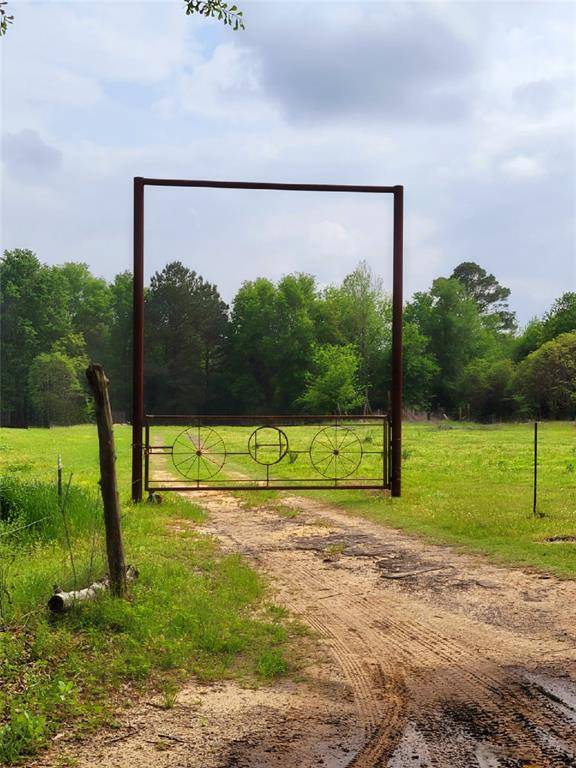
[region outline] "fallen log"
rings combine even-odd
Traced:
[[[96,599],[103,592],[109,591],[110,587],[110,580],[108,576],[95,582],[85,588],[66,592],[56,587],[53,594],[48,601],[48,608],[53,613],[62,613],[68,611],[77,603]],[[132,581],[138,578],[139,573],[137,569],[130,565],[125,568],[125,575],[126,581]]]

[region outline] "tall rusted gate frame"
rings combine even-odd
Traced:
[[[143,490],[216,490],[243,487],[253,490],[292,488],[311,489],[390,488],[392,496],[401,496],[403,252],[403,186],[375,186],[267,183],[166,179],[135,177],[134,181],[133,354],[132,467],[132,499],[137,502],[142,500]],[[228,417],[218,416],[144,415],[144,190],[145,186],[287,191],[393,194],[393,285],[391,406],[389,415],[356,417],[328,415],[317,417],[244,416]],[[160,481],[150,475],[150,459],[157,454],[170,455],[175,466],[188,482]],[[260,479],[247,481],[227,479],[221,470],[230,455],[237,462],[251,462],[263,471]],[[306,457],[319,480],[289,476],[286,480],[274,478],[273,470],[280,463],[297,462],[302,456]],[[170,425],[180,430],[171,445],[158,444],[150,439],[150,430],[156,425]],[[239,444],[226,445],[217,427],[232,424],[245,429]],[[291,427],[308,424],[316,421],[319,429],[312,440],[303,441],[302,433],[290,432]],[[358,473],[363,459],[369,462],[369,472]]]

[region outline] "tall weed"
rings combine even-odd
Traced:
[[[96,495],[78,487],[70,486],[62,497],[58,496],[56,487],[44,482],[26,481],[17,478],[3,477],[0,481],[0,540],[10,539],[11,545],[22,546],[40,541],[47,542],[57,540],[62,541],[65,535],[64,514],[68,525],[70,536],[74,537],[89,534],[92,530],[95,518],[103,517],[99,512],[100,502]]]

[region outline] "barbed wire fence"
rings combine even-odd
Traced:
[[[41,515],[38,519],[21,522],[17,516],[11,521],[9,508],[0,509],[0,629],[9,626],[14,617],[23,611],[27,588],[26,584],[31,581],[28,569],[27,553],[36,550],[40,544],[49,548],[58,546],[68,557],[48,558],[39,570],[37,579],[42,581],[43,592],[31,590],[30,598],[39,598],[27,605],[27,611],[44,611],[47,597],[55,584],[67,587],[90,583],[106,573],[105,542],[102,503],[98,493],[91,493],[81,486],[74,486],[71,472],[66,484],[62,483],[62,465],[59,461],[58,481],[50,489],[50,513]],[[495,502],[502,503],[499,494],[499,483],[510,485],[513,496],[521,498],[522,514],[553,521],[555,513],[566,516],[566,510],[574,512],[576,533],[576,424],[573,435],[568,432],[559,439],[552,424],[541,422],[537,426],[527,424],[520,440],[514,432],[498,445],[498,449],[486,454],[485,445],[476,446],[485,472],[491,472]],[[83,503],[90,511],[80,531],[69,507],[72,492],[84,494]],[[410,442],[415,449],[419,443],[417,433]],[[49,535],[42,537],[42,526],[49,528]],[[38,482],[21,479],[22,484]],[[459,457],[451,456],[455,466]],[[407,455],[412,453],[407,443]],[[415,474],[411,481],[419,482]],[[28,535],[38,529],[38,535]]]
[[[46,493],[44,499],[50,507],[50,513],[31,521],[20,523],[18,515],[11,521],[9,506],[6,502],[3,493],[1,499],[4,509],[0,510],[0,630],[5,629],[19,616],[45,611],[46,601],[53,589],[59,585],[76,587],[85,580],[89,583],[96,571],[103,571],[98,577],[105,575],[105,544],[101,500],[96,492],[92,493],[81,486],[74,487],[72,472],[63,490],[62,483],[62,465],[59,458],[57,486],[32,480],[28,482],[23,479],[18,482],[23,486],[44,486]],[[69,502],[72,493],[79,494],[83,505],[90,508],[88,525],[84,524],[81,531],[70,513]],[[35,560],[31,553],[38,552],[40,547],[46,547],[47,557],[41,559],[41,566],[34,565],[30,570],[27,565]],[[36,585],[29,571],[36,569]],[[55,552],[63,552],[65,556],[49,556]],[[37,599],[28,601],[27,597]]]

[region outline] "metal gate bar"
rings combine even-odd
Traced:
[[[211,416],[166,414],[145,416],[144,477],[146,491],[150,493],[159,490],[185,491],[198,490],[314,490],[391,489],[391,428],[388,414],[364,416]]]

